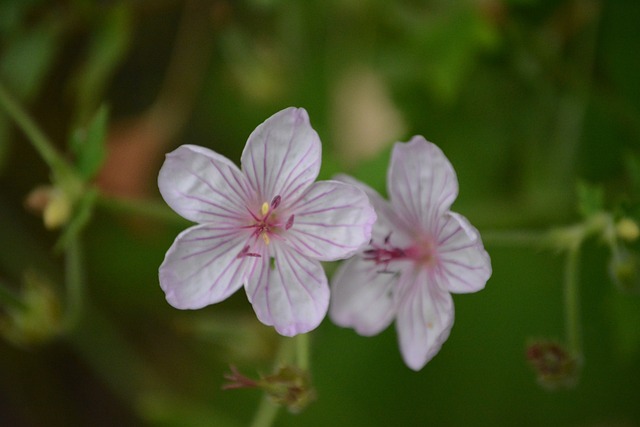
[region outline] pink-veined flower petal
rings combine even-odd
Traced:
[[[399,275],[394,272],[381,272],[382,267],[374,265],[357,256],[346,261],[338,268],[332,280],[331,287],[331,299],[329,315],[334,323],[342,327],[351,327],[359,334],[365,336],[371,336],[380,332],[389,326],[396,314],[396,294]]]
[[[441,219],[442,222],[438,245],[438,265],[439,284],[445,290],[455,293],[464,293],[475,292],[483,289],[492,272],[490,257],[484,248],[478,231],[469,222],[465,217],[456,213],[450,212]]]
[[[396,143],[393,148],[388,175],[388,191],[391,202],[398,214],[409,224],[416,226],[422,226],[423,230],[432,230],[439,216],[443,214],[448,210],[458,194],[458,184],[455,172],[451,164],[440,149],[420,136],[415,136],[407,143]]]
[[[366,194],[355,186],[336,181],[323,181],[312,184],[299,200],[294,205],[286,207],[294,217],[285,238],[288,244],[301,254],[322,261],[330,261],[346,258],[354,253],[364,244],[368,243],[371,238],[372,228],[376,219],[376,215]]]
[[[367,185],[347,175],[339,174],[334,177],[337,180],[357,187],[364,191],[373,207],[377,217],[372,232],[371,240],[375,243],[382,244],[387,237],[393,234],[394,244],[401,245],[407,244],[411,241],[412,233],[411,227],[405,223],[403,219],[398,216],[394,210],[392,205],[386,200],[376,191]]]
[[[265,324],[274,326],[277,332],[285,336],[292,336],[313,330],[320,324],[327,312],[329,300],[329,289],[325,273],[319,261],[313,260],[305,257],[283,245],[271,245],[270,251],[274,258],[262,257],[260,264],[252,276],[248,279],[246,287],[248,297],[253,306],[259,320]]]
[[[198,223],[206,223],[210,222],[236,224],[240,218],[244,218],[246,213],[245,202],[252,194],[248,183],[238,167],[226,158],[206,148],[192,145],[183,145],[167,155],[158,177],[158,185],[163,198],[172,209],[185,218]]]
[[[418,371],[437,354],[441,347],[448,337],[454,321],[454,308],[451,295],[433,283],[434,279],[426,269],[411,271],[402,275],[400,286],[402,290],[401,300],[399,304],[396,325],[400,346],[401,353],[406,364],[412,369]]]
[[[257,258],[247,256],[238,258],[249,238],[246,232],[239,232],[236,228],[222,227],[206,224],[202,224],[187,229],[179,234],[168,251],[162,264],[159,269],[160,284],[166,295],[167,301],[173,306],[180,309],[197,309],[224,300],[244,284],[247,276],[253,268]]]
[[[310,124],[308,114],[304,109],[291,107],[276,113],[256,128],[249,138],[242,154],[241,161],[242,169],[251,185],[257,193],[259,204],[263,201],[270,202],[279,195],[284,203],[295,201],[302,193],[316,178],[319,172],[321,160],[321,145],[319,137]]]

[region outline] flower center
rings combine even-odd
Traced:
[[[269,245],[273,236],[279,237],[279,231],[283,229],[288,230],[293,226],[294,220],[294,214],[290,215],[284,224],[281,222],[276,214],[277,209],[281,203],[281,196],[277,195],[273,199],[270,204],[265,201],[261,206],[258,212],[255,214],[252,210],[248,209],[252,219],[252,223],[244,228],[253,228],[252,236],[257,239],[261,238],[265,245]],[[246,245],[238,255],[238,259],[245,256],[261,257],[258,253],[250,252],[250,246]]]
[[[382,265],[383,269],[379,272],[393,272],[388,270],[389,264],[395,261],[402,260],[408,260],[427,267],[433,266],[437,256],[436,245],[432,238],[425,238],[416,240],[414,244],[405,248],[394,246],[390,243],[391,233],[384,240],[383,244],[370,243],[371,248],[364,251],[364,259],[373,262],[377,265]]]

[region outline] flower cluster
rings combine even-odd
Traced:
[[[241,168],[222,156],[206,148],[185,145],[168,154],[158,178],[160,191],[166,202],[179,214],[197,224],[178,235],[159,269],[160,284],[169,303],[178,309],[196,309],[222,301],[243,286],[259,320],[287,337],[307,332],[317,327],[328,312],[331,298],[330,318],[339,325],[353,328],[362,335],[373,335],[386,328],[395,317],[402,354],[408,366],[417,371],[436,354],[448,335],[453,323],[453,305],[450,293],[473,292],[483,288],[491,273],[490,261],[476,229],[461,215],[448,211],[458,192],[456,174],[441,150],[420,136],[394,147],[388,177],[389,203],[365,185],[347,177],[332,181],[314,182],[320,169],[321,143],[304,109],[288,108],[269,118],[251,134],[241,157]],[[321,262],[348,259],[336,273],[330,290]]]

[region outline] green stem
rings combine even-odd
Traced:
[[[77,235],[69,240],[65,249],[65,267],[66,275],[65,282],[67,294],[66,309],[65,328],[67,331],[73,329],[77,324],[81,316],[84,296],[83,288],[84,284],[84,273],[82,265],[81,247],[81,243]]]
[[[26,135],[31,143],[54,173],[60,173],[70,169],[66,162],[51,142],[27,113],[23,107],[9,94],[4,86],[0,82],[0,105],[22,130]]]
[[[274,422],[279,410],[279,406],[271,402],[267,394],[265,393],[262,398],[259,405],[258,409],[251,424],[251,427],[268,427],[272,426]]]
[[[0,302],[1,302],[10,307],[15,308],[21,310],[25,310],[28,308],[23,301],[12,291],[9,288],[3,281],[0,281]]]
[[[294,338],[281,338],[281,342],[280,347],[274,359],[274,368],[278,368],[280,365],[289,364],[294,355],[295,349],[296,362],[301,369],[307,370],[309,366],[309,339],[308,334],[301,334]],[[267,393],[264,393],[251,425],[251,427],[270,427],[274,422],[280,408],[280,406],[273,403]]]
[[[582,354],[580,332],[580,318],[579,301],[578,274],[580,246],[576,245],[568,250],[564,275],[564,292],[566,340],[570,352],[577,358],[581,358]]]
[[[309,370],[310,360],[310,353],[309,349],[310,345],[309,334],[300,334],[295,338],[296,342],[296,348],[297,364],[300,369],[307,371]]]
[[[98,206],[107,211],[118,214],[130,214],[177,224],[182,225],[187,224],[187,221],[175,213],[164,204],[159,202],[120,198],[113,197],[100,194],[97,200]]]

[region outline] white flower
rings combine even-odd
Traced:
[[[309,331],[317,327],[326,314],[329,300],[329,289],[326,276],[320,262],[345,259],[370,240],[372,225],[376,217],[365,193],[355,186],[335,181],[314,182],[320,170],[321,144],[304,109],[288,108],[269,118],[250,135],[241,158],[242,170],[226,158],[206,148],[185,145],[168,154],[159,174],[158,183],[163,199],[180,215],[198,224],[182,232],[175,240],[159,269],[160,284],[170,304],[179,309],[196,309],[224,300],[244,285],[248,297],[260,321],[275,328],[282,335],[290,336]]]
[[[393,149],[387,181],[390,202],[386,201],[372,189],[352,179],[344,178],[346,182],[357,184],[366,191],[378,215],[369,247],[340,266],[332,282],[330,317],[338,325],[355,329],[359,334],[369,336],[382,332],[395,318],[401,353],[406,364],[414,370],[420,370],[439,350],[448,337],[454,321],[454,307],[450,293],[468,293],[482,289],[491,274],[490,258],[484,248],[478,232],[464,217],[449,210],[459,191],[455,171],[440,149],[420,136],[416,136],[408,143],[396,143]]]

